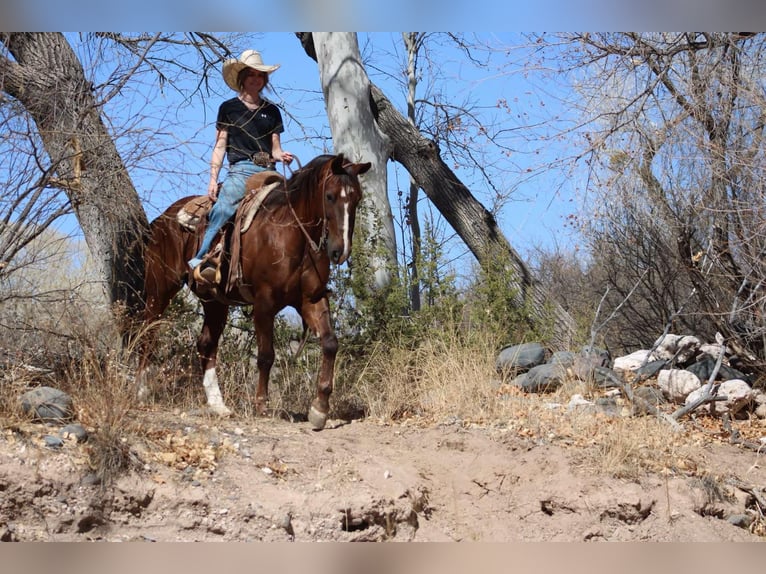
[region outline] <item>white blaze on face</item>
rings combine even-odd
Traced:
[[[350,213],[348,199],[350,195],[350,190],[349,186],[344,186],[340,192],[340,198],[343,203],[343,214],[340,232],[343,238],[344,251],[340,259],[341,262],[348,257],[350,248],[350,240],[349,236],[350,232]]]

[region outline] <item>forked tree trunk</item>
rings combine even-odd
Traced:
[[[438,148],[434,142],[424,137],[391,103],[377,86],[371,83],[368,95],[368,105],[379,129],[389,138],[391,145],[391,158],[404,166],[418,185],[470,249],[481,265],[488,266],[499,256],[508,261],[509,273],[516,283],[516,305],[520,308],[526,308],[532,321],[539,326],[550,326],[553,332],[551,338],[552,343],[563,348],[571,346],[576,326],[570,315],[558,304],[552,301],[546,288],[535,279],[519,255],[504,236],[493,216],[471,193],[442,159]],[[299,33],[298,36],[308,55],[317,60],[311,33]]]
[[[149,225],[139,197],[118,152],[114,141],[101,119],[101,111],[91,84],[86,78],[81,63],[64,36],[59,33],[2,33],[0,39],[14,60],[0,56],[0,76],[3,91],[22,103],[36,124],[50,164],[48,185],[62,189],[69,198],[104,285],[106,298],[110,304],[124,304],[132,314],[140,307],[143,282],[143,239]]]

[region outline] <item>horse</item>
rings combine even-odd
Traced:
[[[222,417],[232,414],[222,399],[216,372],[218,344],[232,305],[251,305],[253,323],[256,335],[258,378],[255,402],[255,413],[260,416],[267,414],[269,374],[275,358],[273,338],[275,316],[289,305],[301,316],[304,326],[319,338],[323,355],[316,383],[316,394],[308,413],[308,420],[316,431],[325,427],[329,410],[329,398],[333,388],[334,366],[338,343],[331,321],[327,287],[331,264],[342,265],[350,255],[357,207],[362,195],[359,177],[370,169],[371,163],[352,163],[340,155],[319,155],[294,173],[265,198],[240,240],[240,281],[224,295],[219,292],[212,297],[191,274],[187,261],[194,255],[202,229],[191,231],[179,224],[177,215],[193,196],[178,200],[152,222],[145,252],[145,275],[143,324],[148,327],[158,320],[172,299],[186,283],[197,296],[203,306],[204,320],[197,342],[208,409]],[[137,374],[139,389],[144,389],[151,344],[145,337],[142,347]]]

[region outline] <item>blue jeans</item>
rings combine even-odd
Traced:
[[[202,243],[193,261],[202,258],[208,251],[216,234],[235,213],[239,204],[246,192],[245,184],[247,179],[252,175],[266,169],[256,165],[252,162],[245,160],[230,166],[226,177],[220,190],[216,201],[208,214],[208,223]],[[196,266],[191,263],[192,267]]]

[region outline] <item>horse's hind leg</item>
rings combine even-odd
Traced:
[[[203,372],[203,384],[206,395],[208,408],[214,413],[223,416],[228,416],[232,413],[225,405],[221,394],[216,371],[218,346],[221,335],[225,326],[228,315],[228,306],[217,302],[203,302],[204,316],[203,327],[197,342],[197,347]]]
[[[253,321],[256,333],[257,351],[258,382],[257,386],[255,404],[256,414],[260,416],[266,415],[268,411],[268,386],[271,368],[274,362],[275,356],[273,340],[274,324],[274,316],[267,314],[259,314],[253,313]]]
[[[317,383],[317,395],[312,402],[308,415],[309,421],[315,430],[323,429],[327,421],[329,410],[329,398],[333,389],[334,367],[338,344],[337,338],[333,330],[330,319],[329,303],[326,298],[315,303],[305,302],[302,311],[303,319],[308,326],[319,338],[322,351],[322,360]]]

